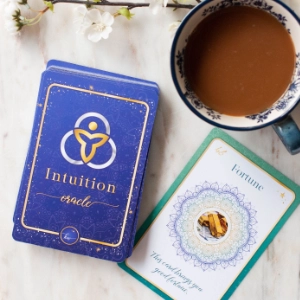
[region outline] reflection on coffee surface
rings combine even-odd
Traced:
[[[245,6],[238,6],[220,10],[210,15],[200,22],[188,39],[185,52],[184,65],[185,73],[191,87],[202,102],[211,108],[221,113],[236,116],[244,116],[258,113],[268,108],[282,96],[291,82],[295,65],[295,49],[291,37],[285,28],[270,14],[261,10]]]

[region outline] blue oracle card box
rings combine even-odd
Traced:
[[[48,63],[46,71],[42,75],[32,134],[17,201],[14,217],[13,238],[19,241],[108,260],[120,262],[131,255],[135,234],[146,163],[155,116],[157,108],[159,91],[156,83],[53,60]]]

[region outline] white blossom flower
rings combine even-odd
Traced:
[[[14,14],[14,13],[20,9],[17,3],[15,3],[12,1],[6,1],[6,4],[4,8],[4,14],[5,18],[11,18]]]
[[[181,23],[181,21],[175,21],[174,23],[173,21],[170,25],[169,23],[168,30],[170,32],[171,36],[174,36],[178,28]]]
[[[78,25],[77,33],[87,34],[88,39],[93,42],[97,42],[103,39],[107,39],[112,30],[111,26],[114,22],[114,17],[108,12],[101,13],[98,9],[94,9],[88,10],[84,5],[75,8],[76,16],[74,23]]]
[[[79,5],[74,9],[75,15],[74,24],[76,24],[77,28],[76,33],[83,34],[84,34],[86,29],[92,24],[90,20],[86,17],[88,10],[85,5]]]
[[[2,0],[0,4],[2,6],[6,6],[10,4],[14,4],[19,7],[20,7],[19,2],[18,4],[19,0]]]
[[[93,42],[97,42],[100,41],[103,37],[103,39],[107,39],[109,35],[112,31],[112,27],[111,26],[114,22],[114,18],[109,12],[105,12],[101,15],[100,11],[97,9],[93,9],[88,11],[87,16],[92,23],[92,24],[87,30],[87,36],[89,40]]]
[[[4,20],[5,18],[4,24],[5,28],[11,33],[13,34],[17,34],[19,32],[23,25],[21,21],[23,18],[21,15],[20,9],[17,3],[14,2],[16,1],[6,1],[6,5],[4,9]]]
[[[160,10],[161,12],[162,8],[167,6],[168,0],[151,0],[149,6],[150,9],[155,16]]]
[[[19,32],[19,30],[15,21],[13,20],[6,20],[5,23],[5,28],[9,33],[14,34],[18,34]]]

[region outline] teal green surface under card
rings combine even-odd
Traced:
[[[193,299],[203,297],[202,299],[228,299],[275,236],[299,203],[300,195],[300,187],[221,130],[213,129],[138,231],[132,256],[119,266],[165,299]],[[205,219],[210,221],[203,223]]]

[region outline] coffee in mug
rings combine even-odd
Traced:
[[[295,60],[296,56],[295,49],[292,39],[286,28],[273,16],[269,13],[257,8],[246,6],[232,6],[215,12],[203,19],[195,28],[189,37],[186,45],[184,57],[184,72],[192,90],[205,105],[220,113],[233,116],[245,116],[259,113],[271,107],[286,91],[291,82],[295,68]]]
[[[292,154],[300,153],[300,131],[290,114],[300,101],[300,19],[294,11],[280,0],[205,0],[197,5],[182,21],[175,35],[171,50],[171,73],[174,85],[181,99],[194,114],[203,120],[215,126],[231,130],[245,131],[258,129],[267,126],[272,126],[288,150]]]

